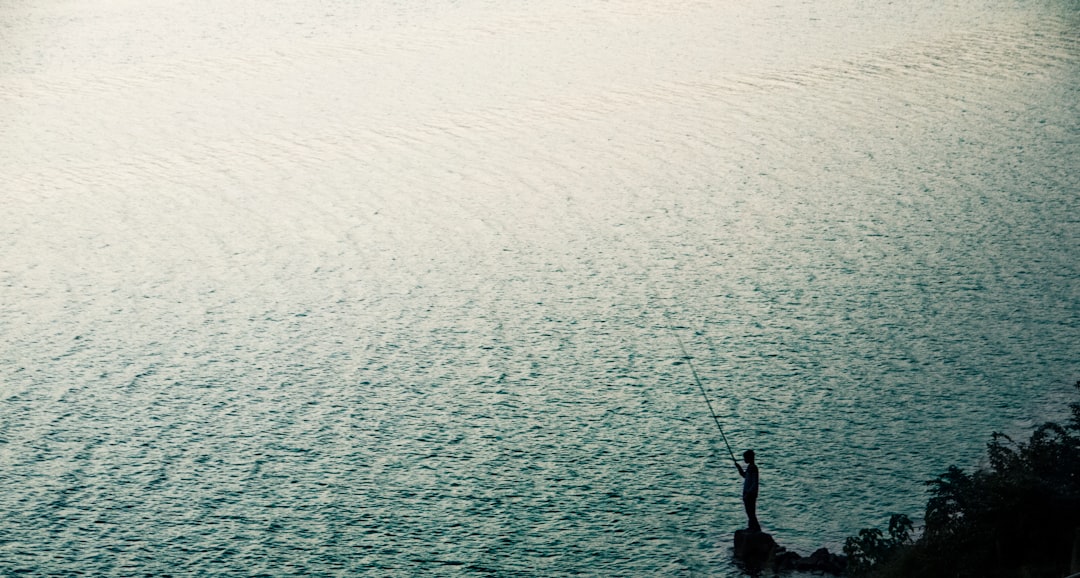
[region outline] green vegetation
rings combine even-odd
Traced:
[[[883,578],[915,576],[961,578],[1062,577],[1076,571],[1080,547],[1080,403],[1070,403],[1071,417],[1065,425],[1050,422],[1038,427],[1025,444],[995,431],[988,445],[989,468],[968,474],[954,466],[927,483],[931,496],[925,508],[925,527],[917,540],[912,536],[912,522],[904,515],[893,515],[887,535],[876,529],[862,529],[857,537],[848,537],[843,551],[849,558],[848,575]]]

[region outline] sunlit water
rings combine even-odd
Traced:
[[[367,576],[465,575],[732,576],[731,533],[743,524],[737,475],[678,343],[683,340],[735,451],[755,447],[762,470],[761,522],[783,545],[807,553],[902,512],[918,515],[926,499],[922,482],[953,464],[976,468],[991,430],[1022,433],[1059,413],[1080,371],[1080,5],[1074,0],[964,2],[560,0],[545,2],[410,0],[395,1],[14,0],[0,7],[0,574]]]

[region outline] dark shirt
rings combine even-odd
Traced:
[[[756,464],[750,464],[746,469],[745,474],[740,467],[740,473],[744,476],[743,492],[742,490],[743,495],[756,494],[758,493],[759,483],[759,471]]]

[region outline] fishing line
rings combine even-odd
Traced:
[[[725,435],[721,424],[712,406],[708,396],[695,368],[679,334],[672,328],[673,333],[674,333],[684,357],[705,400],[709,409],[710,413],[720,432],[723,440],[733,461],[738,465],[738,462]]]

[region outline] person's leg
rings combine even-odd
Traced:
[[[756,532],[760,532],[761,528],[756,516],[756,507],[757,493],[744,495],[744,504],[748,518],[748,530]]]

